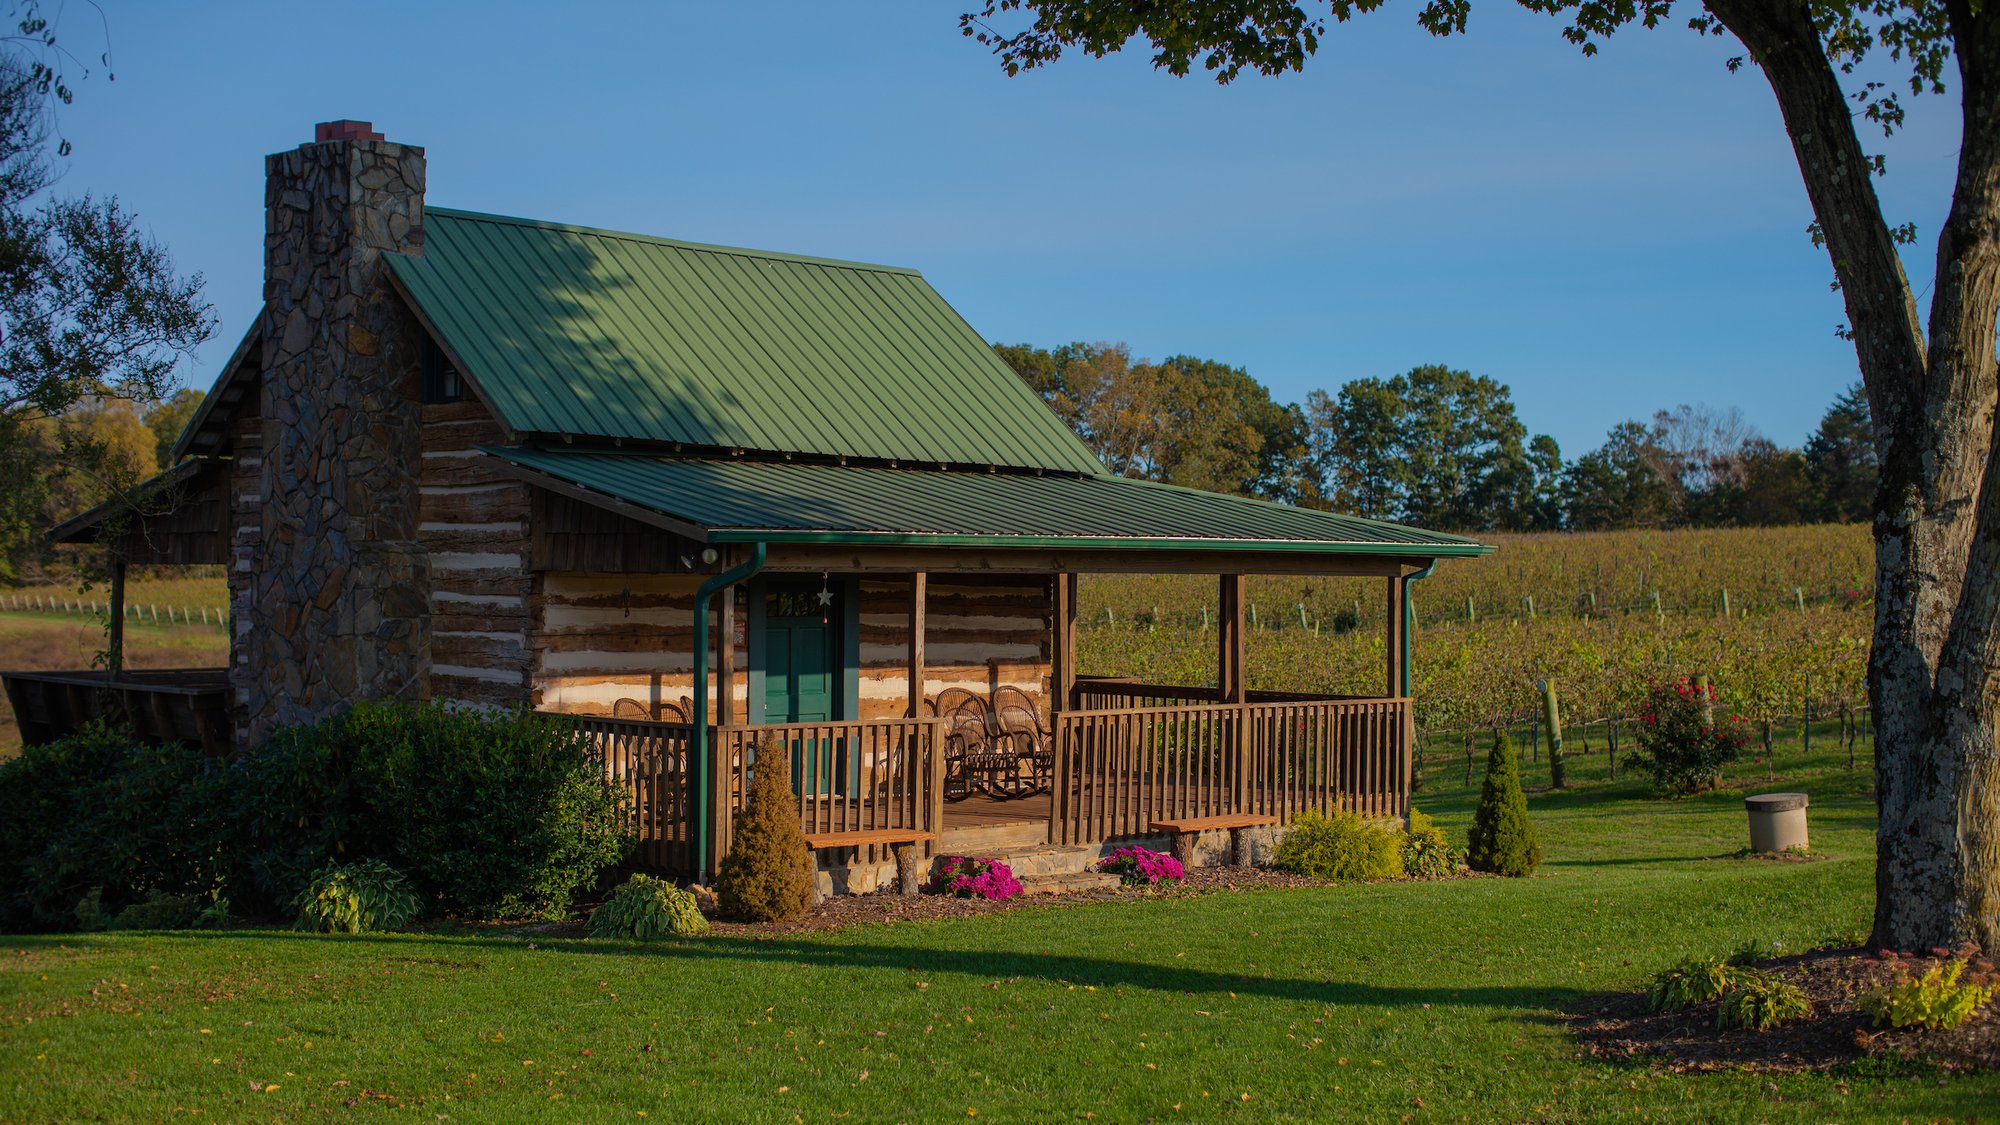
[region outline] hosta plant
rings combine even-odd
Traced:
[[[1170,855],[1134,845],[1121,847],[1098,862],[1099,872],[1118,875],[1124,886],[1154,886],[1181,882],[1186,877],[1183,865]]]
[[[294,928],[314,932],[356,934],[401,928],[421,912],[421,901],[401,872],[379,860],[369,859],[346,865],[330,864],[320,869],[292,902],[297,918]]]
[[[690,936],[707,932],[711,927],[699,909],[694,895],[666,881],[648,875],[636,873],[612,892],[609,898],[591,914],[589,926],[592,937],[646,941],[665,937]]]
[[[1647,1009],[1652,1012],[1673,1012],[1719,999],[1742,981],[1749,971],[1720,958],[1689,958],[1663,971],[1656,976],[1647,994]]]
[[[1721,999],[1717,1012],[1717,1027],[1722,1028],[1741,1028],[1762,1032],[1811,1015],[1813,1010],[1809,998],[1796,986],[1760,970],[1739,970]]]

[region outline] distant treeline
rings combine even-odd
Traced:
[[[1182,354],[1156,362],[1133,358],[1125,344],[1079,343],[1052,348],[997,344],[994,349],[1117,474],[1444,529],[1513,531],[1777,525],[1866,519],[1877,475],[1866,400],[1858,383],[1839,395],[1800,448],[1782,447],[1759,433],[1735,410],[1683,405],[1613,426],[1600,447],[1567,461],[1551,437],[1527,432],[1505,383],[1438,365],[1424,365],[1390,378],[1356,378],[1333,392],[1314,390],[1302,405],[1280,403],[1242,368]]]

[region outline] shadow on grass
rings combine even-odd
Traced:
[[[610,942],[558,939],[530,943],[522,938],[373,935],[331,937],[285,931],[180,931],[164,936],[192,942],[227,941],[292,945],[302,943],[396,959],[445,948],[534,956],[538,953],[637,956],[656,962],[701,966],[733,963],[788,968],[902,971],[925,979],[952,973],[983,981],[1024,979],[1105,989],[1121,987],[1192,996],[1249,996],[1322,1005],[1368,1005],[1396,1008],[1427,1006],[1566,1010],[1597,994],[1563,986],[1396,987],[1377,984],[1258,976],[1181,964],[1151,964],[1072,954],[836,943],[788,938],[707,937],[656,943]],[[116,943],[64,941],[54,935],[44,938],[12,939],[116,952]]]

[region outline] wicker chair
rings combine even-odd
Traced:
[[[961,800],[979,791],[997,797],[1017,796],[1020,791],[1013,779],[1018,770],[1018,754],[1012,747],[1013,738],[999,729],[985,700],[966,690],[954,688],[939,693],[935,703],[938,716],[947,721],[945,740],[946,774],[943,793],[947,800]]]
[[[1054,755],[1053,735],[1041,710],[1026,693],[1017,688],[1002,686],[993,691],[991,710],[997,726],[1010,735],[1020,756],[1019,766],[1026,767],[1025,793],[1047,792],[1051,785]]]

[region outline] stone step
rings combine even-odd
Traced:
[[[1049,829],[1045,821],[1028,822],[948,828],[940,835],[938,852],[944,855],[973,855],[986,856],[1014,849],[1046,846]]]
[[[1067,894],[1116,889],[1120,884],[1119,878],[1114,875],[1091,872],[1079,873],[1033,875],[1020,878],[1025,894]]]

